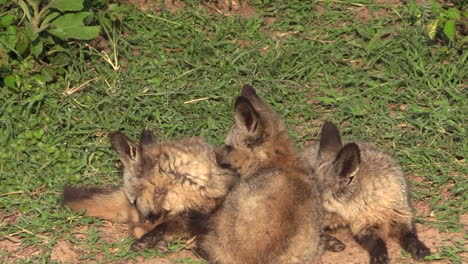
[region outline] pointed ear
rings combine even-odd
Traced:
[[[138,153],[139,151],[138,146],[129,139],[121,132],[117,131],[117,132],[112,133],[109,135],[111,143],[113,147],[116,151],[118,154],[120,159],[124,165],[126,167],[129,163],[134,162],[137,160],[139,154]]]
[[[157,142],[156,138],[153,136],[151,131],[144,129],[140,135],[140,144],[141,146],[148,145],[152,144]]]
[[[354,178],[354,177],[359,170],[361,161],[359,146],[355,143],[348,143],[339,151],[333,164],[335,172],[341,179],[345,181],[346,184],[350,184]]]
[[[241,92],[241,96],[248,98],[257,97],[258,97],[255,90],[251,85],[247,84],[245,84],[242,88]]]
[[[236,99],[235,106],[235,111],[236,111],[235,115],[236,123],[240,126],[246,128],[246,130],[252,134],[257,134],[263,129],[262,124],[263,126],[260,116],[248,99],[243,96],[241,96]]]
[[[323,157],[330,154],[335,155],[342,147],[342,142],[341,140],[339,131],[337,127],[333,123],[329,121],[325,121],[325,122],[322,128],[321,133],[319,149],[319,155]]]

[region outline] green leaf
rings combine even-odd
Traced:
[[[28,49],[29,45],[29,39],[24,31],[19,31],[21,32],[18,32],[16,40],[16,51],[20,54],[22,54]]]
[[[450,8],[445,12],[448,18],[457,20],[460,19],[461,15],[460,16],[460,11],[458,9],[454,8]]]
[[[456,40],[455,39],[455,32],[456,28],[455,25],[455,21],[453,20],[448,20],[445,24],[443,31],[448,38],[452,41]]]
[[[13,20],[14,20],[15,16],[9,14],[2,16],[0,19],[0,26],[5,27],[9,26],[9,24],[10,26]]]
[[[34,56],[37,57],[42,53],[43,49],[43,40],[41,39],[37,39],[37,40],[33,42],[30,49]]]
[[[15,27],[13,26],[8,26],[5,32],[2,32],[1,36],[0,34],[0,43],[4,45],[7,49],[14,50],[15,48],[17,36],[17,32]]]
[[[437,28],[439,21],[440,20],[432,20],[427,24],[426,29],[426,31],[430,39],[432,40],[434,39],[437,32]]]
[[[68,54],[61,52],[60,53],[56,53],[54,57],[53,55],[50,59],[50,63],[54,66],[56,67],[60,67],[58,70],[59,74],[61,74],[60,71],[63,68],[60,68],[63,67],[70,63],[71,61],[70,57],[66,55]]]
[[[316,97],[316,99],[322,102],[326,105],[329,105],[334,103],[337,101],[333,98],[327,97]]]
[[[88,12],[80,12],[78,13],[72,13],[66,14],[58,18],[50,24],[55,27],[48,30],[49,33],[58,37],[63,40],[71,39],[88,40],[93,39],[99,35],[100,27],[98,26],[85,26],[83,23],[83,19],[92,14]]]
[[[49,67],[45,67],[41,69],[41,74],[44,78],[45,83],[46,82],[49,82],[53,80],[54,74],[54,73]]]
[[[10,75],[6,77],[5,76],[4,81],[5,85],[11,88],[15,89],[16,87],[16,80],[15,76],[11,75]]]
[[[32,41],[36,40],[36,38],[40,35],[36,32],[35,32],[31,24],[32,23],[26,22],[25,23],[25,27],[27,36],[29,37],[30,41]]]
[[[48,23],[60,15],[61,14],[57,12],[53,12],[51,13],[42,21],[41,26],[41,30],[45,30],[48,26],[49,27]]]
[[[79,11],[83,9],[83,0],[54,0],[51,5],[51,8],[55,8],[63,12],[64,11]]]
[[[19,5],[30,22],[33,20],[33,19],[30,12],[28,5],[22,0],[18,0],[17,4]]]
[[[39,86],[44,87],[46,83],[44,76],[43,76],[40,74],[34,74],[31,78],[36,81],[36,82]]]

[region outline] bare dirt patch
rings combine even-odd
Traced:
[[[163,8],[168,10],[171,12],[175,12],[179,10],[180,8],[184,8],[186,5],[183,1],[163,0],[156,1],[150,0],[127,0],[128,4],[137,6],[140,10],[151,10],[156,12],[160,12]]]
[[[0,241],[0,263],[14,263],[19,261],[24,260],[33,256],[39,255],[41,251],[37,248],[33,246],[24,247],[21,243],[17,243],[10,240],[5,239]]]
[[[206,9],[209,13],[216,14],[221,14],[225,16],[239,16],[245,18],[249,18],[253,16],[257,16],[258,12],[247,1],[239,0],[231,0],[215,1],[205,0],[200,6]],[[127,0],[128,4],[137,6],[140,10],[150,10],[155,12],[159,12],[163,9],[167,10],[174,13],[186,7],[187,5],[184,1],[168,0],[161,0],[157,1],[149,0]]]
[[[375,3],[378,4],[401,4],[404,2],[401,0],[375,0]]]
[[[73,263],[77,262],[78,256],[79,256],[71,247],[67,242],[63,241],[58,241],[56,245],[53,248],[51,254],[51,260],[53,261],[57,261],[63,263]]]
[[[236,15],[240,16],[244,18],[249,18],[253,16],[257,16],[258,14],[256,10],[250,5],[249,5],[247,1],[237,0],[224,0],[222,1],[206,1],[204,4],[205,8],[210,12],[214,13],[218,13],[227,16],[231,16]]]
[[[359,246],[345,230],[341,230],[335,234],[337,238],[346,244],[346,249],[341,252],[326,252],[322,258],[320,264],[326,264],[344,263],[351,264],[357,264],[368,263],[369,259],[367,252]],[[421,240],[431,249],[431,252],[435,252],[442,246],[447,246],[452,245],[454,240],[463,239],[462,234],[456,233],[441,233],[436,228],[432,228],[425,226],[417,225],[418,235]],[[411,257],[403,256],[399,244],[394,241],[387,241],[389,257],[391,258],[391,263],[412,263],[414,262]],[[432,261],[429,263],[440,264],[444,264],[448,262],[444,261]]]

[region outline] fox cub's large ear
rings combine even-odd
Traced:
[[[137,160],[139,156],[139,150],[138,146],[129,139],[122,133],[118,131],[113,133],[109,135],[111,143],[113,147],[117,152],[119,156],[120,159],[124,165],[125,166]]]
[[[252,85],[246,84],[242,87],[241,92],[241,96],[248,98],[258,98],[258,94],[257,96],[255,89],[251,86]]]
[[[355,143],[348,143],[339,151],[333,164],[335,172],[346,184],[350,184],[354,178],[354,177],[359,170],[360,165],[361,161],[359,146]]]
[[[330,156],[334,156],[339,152],[342,147],[342,143],[339,130],[338,129],[336,125],[329,121],[325,121],[324,125],[322,127],[320,140],[319,151],[319,156],[324,157]]]
[[[260,115],[255,109],[252,104],[247,98],[243,96],[239,96],[235,103],[235,114],[236,124],[241,127],[244,127],[251,136],[255,137],[259,137],[263,131],[264,127],[263,126],[263,122]]]

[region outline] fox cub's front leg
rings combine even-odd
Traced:
[[[134,242],[131,246],[131,249],[135,251],[142,251],[148,248],[154,248],[159,252],[164,253],[168,251],[168,247],[169,243],[164,240],[164,234],[167,233],[169,221],[158,226],[149,232],[144,235],[139,239]]]
[[[338,239],[332,236],[326,234],[322,234],[321,237],[321,239],[324,245],[324,249],[328,251],[336,252],[340,252],[344,250],[346,247],[347,246]]]
[[[420,261],[424,261],[424,257],[429,256],[430,252],[429,248],[420,241],[417,235],[415,227],[410,226],[406,224],[400,224],[399,228],[397,228],[397,236],[400,244],[403,249],[411,254],[413,259]]]
[[[357,243],[361,245],[365,249],[368,251],[370,259],[370,264],[385,264],[389,263],[388,251],[385,243],[383,239],[379,236],[377,232],[376,227],[370,227],[358,233],[353,235],[353,237]]]

